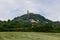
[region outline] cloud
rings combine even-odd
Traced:
[[[0,20],[3,20],[12,19],[17,16],[20,16],[26,13],[26,10],[30,10],[30,12],[38,13],[42,15],[51,20],[58,21],[60,21],[60,0],[0,0]]]
[[[47,5],[42,5],[45,7],[42,7],[46,10],[44,10],[46,14],[47,17],[46,18],[56,21],[60,21],[60,0],[52,0],[54,1],[50,0],[48,3],[48,1],[45,3],[43,3]]]

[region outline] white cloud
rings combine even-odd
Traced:
[[[54,1],[50,0],[50,4],[49,2],[46,2],[46,5],[43,5],[43,7],[47,17],[46,18],[56,21],[60,21],[60,0],[52,0]],[[45,3],[44,2],[44,4],[45,4]]]
[[[27,12],[25,11],[29,9],[31,11],[29,12],[40,13],[42,16],[43,14],[46,18],[56,21],[56,20],[60,21],[60,0],[0,0],[0,19],[3,20],[12,19],[17,16],[19,16]]]

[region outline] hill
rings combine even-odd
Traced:
[[[25,28],[26,26],[31,28],[31,27],[40,27],[35,29],[35,30],[40,30],[40,31],[42,30],[45,31],[45,29],[47,28],[47,31],[52,29],[52,31],[57,31],[60,30],[60,22],[59,21],[54,22],[48,19],[47,19],[41,15],[40,14],[28,13],[18,17],[16,17],[13,19],[13,21],[17,21],[20,22],[22,25],[25,25]],[[38,29],[41,28],[41,29]],[[27,24],[27,23],[29,23]],[[23,23],[23,24],[22,23]],[[42,28],[43,27],[43,28]],[[59,32],[60,32],[60,31]]]
[[[18,23],[21,23],[19,24],[21,26],[21,28],[24,27],[24,30],[25,28],[30,29],[30,32],[33,27],[34,31],[39,31],[39,30],[42,31],[42,30],[45,31],[49,29],[53,29],[51,28],[52,21],[47,19],[46,18],[38,14],[30,13],[29,14],[24,14],[25,15],[19,16],[19,17],[16,17],[12,21],[18,22]],[[48,28],[48,29],[45,30],[44,28],[45,27],[45,28]],[[42,29],[39,29],[39,28],[42,28]],[[23,26],[21,26],[22,24]],[[45,26],[46,26],[46,27]],[[42,28],[43,27],[43,28]],[[48,28],[49,27],[49,28]]]
[[[25,14],[21,16],[16,17],[12,20],[4,21],[0,21],[0,31],[18,31],[31,32],[31,31],[36,32],[60,32],[60,22],[59,21],[55,22],[51,21],[52,20],[47,19],[41,15],[40,14],[28,13],[26,14]]]

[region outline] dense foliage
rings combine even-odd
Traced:
[[[8,21],[0,21],[0,31],[25,31],[25,32],[31,32],[31,31],[34,31],[34,32],[60,32],[60,22],[53,22],[53,21],[49,20],[44,17],[38,14],[33,14],[33,13],[30,13],[28,18],[28,14],[27,14],[14,18],[13,20],[8,20]],[[31,22],[32,19],[37,22]],[[38,20],[38,21],[37,21]]]

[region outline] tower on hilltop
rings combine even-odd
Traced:
[[[29,14],[29,10],[27,10],[27,14]]]
[[[29,21],[29,10],[27,10],[27,15]]]

